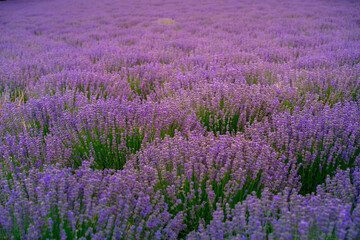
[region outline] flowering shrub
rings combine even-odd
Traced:
[[[125,175],[120,172],[91,170],[86,163],[73,173],[70,169],[59,168],[58,166],[49,166],[40,171],[33,168],[26,174],[18,174],[9,179],[1,172],[1,199],[0,216],[1,230],[16,238],[36,239],[43,238],[50,238],[73,239],[77,238],[108,239],[113,237],[117,239],[142,238],[158,237],[175,238],[181,227],[181,213],[175,216],[169,213],[163,199],[160,195],[151,197],[146,193],[148,188],[129,175]]]
[[[335,175],[333,179],[327,178],[326,184],[318,186],[317,193],[305,196],[300,195],[291,189],[287,188],[277,194],[271,194],[268,189],[264,190],[260,199],[255,196],[250,196],[243,202],[238,204],[232,209],[227,206],[223,209],[220,205],[217,210],[213,215],[213,219],[207,227],[200,226],[199,231],[190,233],[187,239],[237,239],[250,238],[263,239],[267,238],[272,239],[288,239],[292,238],[305,239],[323,238],[340,239],[357,239],[360,235],[359,229],[360,219],[360,209],[358,205],[360,189],[359,168],[352,173],[348,170],[344,171],[340,171]]]
[[[351,102],[343,105],[337,104],[331,108],[327,106],[320,110],[309,109],[301,111],[297,110],[291,115],[288,113],[282,113],[261,124],[254,125],[249,129],[247,134],[251,139],[261,141],[269,144],[287,157],[288,161],[299,167],[299,174],[301,177],[302,186],[301,193],[310,193],[316,190],[316,186],[324,182],[327,175],[333,175],[338,167],[344,170],[349,167],[359,166],[360,156],[360,151],[359,147],[360,139],[360,115],[358,103]]]
[[[170,212],[178,213],[183,211],[187,214],[186,223],[187,227],[186,231],[192,230],[198,226],[199,220],[208,223],[217,204],[223,205],[228,204],[232,207],[237,203],[245,199],[247,194],[255,191],[259,195],[265,186],[276,192],[286,186],[297,187],[297,177],[289,171],[289,165],[284,164],[284,159],[270,147],[265,145],[260,145],[255,142],[247,141],[240,136],[234,137],[223,135],[218,138],[211,134],[206,137],[191,135],[186,138],[177,135],[173,138],[168,137],[154,146],[149,147],[140,152],[126,163],[125,169],[135,170],[140,173],[141,181],[153,186],[155,192],[159,191],[164,197],[170,208]]]

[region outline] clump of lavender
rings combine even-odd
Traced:
[[[300,101],[300,97],[296,90],[289,88],[284,88],[254,85],[250,86],[242,84],[233,84],[221,82],[210,83],[195,88],[190,91],[184,91],[173,97],[176,100],[170,99],[162,101],[167,102],[175,101],[182,107],[186,109],[193,109],[200,122],[205,126],[208,131],[212,131],[215,134],[226,134],[226,132],[234,134],[243,131],[245,127],[255,122],[261,122],[264,118],[277,113],[285,107],[289,106],[293,107]]]
[[[1,152],[0,159],[1,163],[5,169],[11,169],[14,171],[23,170],[27,170],[32,167],[41,168],[44,163],[63,162],[70,157],[69,151],[64,148],[60,140],[53,135],[53,128],[59,126],[64,115],[70,114],[77,111],[88,103],[87,99],[83,96],[74,94],[75,93],[70,91],[63,95],[47,96],[40,99],[31,99],[27,102],[20,105],[13,103],[7,103],[0,117],[1,126],[0,131],[0,146]]]
[[[1,124],[0,136],[3,136],[7,133],[14,135],[24,130],[27,131],[32,128],[35,131],[43,131],[44,135],[50,132],[51,128],[59,124],[59,119],[68,112],[72,113],[89,104],[90,102],[86,97],[74,91],[69,90],[61,94],[56,94],[52,96],[46,95],[38,99],[34,98],[29,99],[26,103],[20,102],[4,101],[4,106],[1,110],[0,120]]]
[[[174,69],[172,65],[163,64],[156,62],[154,63],[147,63],[126,68],[122,70],[123,72],[122,74],[129,84],[131,89],[140,99],[144,100],[148,99],[155,100],[160,100],[163,94],[161,93],[165,83],[168,82],[173,75]]]
[[[143,184],[135,179],[132,175],[121,172],[92,170],[86,161],[83,166],[73,172],[69,169],[60,168],[58,165],[45,167],[43,171],[32,169],[26,174],[18,173],[9,178],[0,170],[1,185],[0,204],[0,232],[4,232],[16,239],[44,239],[49,238],[72,239],[130,239],[159,239],[163,237],[174,239],[182,227],[182,213],[175,216],[169,213],[168,207],[161,195],[154,195],[150,197],[147,193],[151,187]]]
[[[163,104],[153,103],[142,104],[118,100],[104,100],[100,99],[90,104],[86,96],[74,94],[75,92],[70,91],[63,95],[48,96],[37,100],[33,99],[21,106],[9,103],[0,117],[2,124],[0,139],[1,159],[3,164],[13,169],[17,168],[26,169],[33,167],[39,168],[45,163],[60,163],[67,166],[76,167],[80,166],[83,159],[94,158],[98,168],[103,169],[108,168],[121,169],[125,162],[128,155],[139,150],[143,143],[150,142],[158,138],[163,138],[167,135],[174,136],[176,130],[185,133],[191,131],[203,132],[202,128],[195,117],[175,105],[167,106]]]
[[[333,175],[338,167],[344,170],[349,167],[354,167],[359,165],[360,155],[360,113],[358,103],[352,102],[342,104],[338,103],[331,108],[327,106],[322,109],[313,109],[295,110],[293,114],[287,113],[281,113],[276,115],[260,124],[253,125],[246,130],[246,136],[255,141],[260,141],[267,143],[283,155],[287,157],[288,161],[299,167],[298,173],[301,177],[302,187],[300,193],[304,194],[314,192],[317,185],[322,184],[325,180],[327,175]]]
[[[90,105],[82,109],[75,114],[64,117],[61,124],[54,130],[54,135],[62,142],[66,149],[69,149],[73,154],[66,165],[77,167],[81,165],[82,160],[92,157],[96,163],[95,167],[102,169],[122,169],[126,161],[128,155],[135,153],[145,144],[159,138],[163,138],[168,135],[172,137],[176,131],[187,133],[185,132],[196,131],[201,132],[202,128],[194,117],[179,109],[174,106],[165,106],[157,103],[139,104],[132,102],[107,101],[99,100],[96,104]]]
[[[248,196],[246,200],[237,204],[233,209],[227,205],[224,207],[218,206],[217,210],[213,213],[213,219],[210,224],[206,226],[200,225],[199,230],[191,232],[186,239],[288,239],[292,238],[301,239],[358,239],[360,236],[360,207],[359,203],[360,195],[360,172],[358,168],[350,174],[350,170],[340,171],[332,178],[328,177],[325,184],[318,187],[317,192],[307,196],[303,196],[293,189],[286,188],[277,194],[272,194],[268,189],[264,189],[260,199],[254,195]]]
[[[350,66],[346,64],[342,66],[329,69],[326,72],[318,70],[314,71],[310,71],[302,69],[298,69],[291,72],[291,77],[294,83],[298,88],[300,92],[310,94],[316,96],[317,100],[327,104],[331,106],[335,104],[340,102],[351,101],[360,101],[360,84],[358,80],[360,73],[359,69],[353,66],[357,65]],[[334,55],[333,57],[339,57]],[[341,44],[347,45],[343,43]]]
[[[232,137],[228,135],[222,135],[218,138],[211,133],[206,137],[192,134],[186,137],[177,134],[174,138],[167,138],[144,149],[133,156],[127,162],[123,169],[138,173],[141,181],[153,187],[155,192],[164,196],[165,202],[169,204],[169,211],[175,214],[179,212],[186,212],[186,228],[182,231],[182,236],[197,227],[202,222],[207,225],[212,218],[212,214],[216,209],[217,204],[233,207],[239,202],[245,199],[247,195],[254,191],[259,195],[263,188],[267,187],[276,192],[286,186],[297,187],[298,182],[293,173],[288,174],[290,165],[284,163],[284,158],[267,145],[261,145],[255,142],[249,141],[240,136]]]
[[[28,95],[36,97],[36,96],[55,95],[63,95],[70,91],[76,92],[77,95],[83,95],[92,101],[99,99],[117,98],[129,100],[133,100],[135,98],[128,83],[122,79],[121,75],[117,74],[111,74],[99,73],[92,71],[87,71],[83,72],[78,70],[64,70],[64,71],[43,76],[32,85],[28,86],[27,89]]]

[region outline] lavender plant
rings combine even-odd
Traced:
[[[232,210],[229,206],[223,207],[219,206],[218,210],[213,215],[213,219],[207,227],[200,226],[198,232],[193,232],[188,235],[187,239],[242,239],[252,238],[287,239],[293,238],[300,239],[312,239],[316,238],[329,239],[356,239],[360,236],[359,219],[359,206],[357,205],[359,198],[359,169],[354,170],[351,174],[348,168],[346,171],[338,171],[336,175],[332,178],[328,177],[325,184],[318,186],[317,192],[310,195],[302,196],[298,192],[288,188],[277,194],[272,194],[268,189],[264,189],[261,199],[251,194],[245,201],[237,204]]]
[[[122,169],[126,161],[127,156],[140,150],[141,146],[154,140],[154,139],[163,138],[168,135],[173,137],[176,131],[180,131],[185,133],[193,130],[202,131],[201,126],[190,116],[183,112],[178,111],[173,107],[164,107],[157,104],[137,104],[133,102],[119,102],[115,100],[113,101],[100,101],[79,112],[75,115],[66,117],[61,120],[65,123],[54,130],[54,135],[58,137],[67,149],[71,150],[73,154],[68,160],[68,165],[76,168],[81,165],[82,160],[89,158],[93,158],[96,163],[96,167],[100,169]]]
[[[261,124],[254,125],[247,130],[247,136],[254,140],[268,143],[287,157],[289,162],[294,162],[294,165],[300,167],[298,172],[302,179],[302,189],[299,193],[310,193],[315,191],[317,185],[322,184],[325,180],[327,175],[333,175],[338,167],[344,170],[349,167],[359,166],[360,154],[359,115],[359,103],[351,102],[343,105],[339,103],[332,108],[328,107],[318,110],[315,109],[299,110],[292,115],[288,113],[282,113]]]
[[[89,163],[85,163],[73,174],[71,169],[61,168],[57,165],[45,167],[43,171],[32,169],[26,174],[17,174],[8,180],[1,170],[1,201],[0,216],[1,230],[16,239],[58,238],[63,239],[100,239],[159,238],[159,236],[170,238],[175,238],[181,226],[181,213],[173,217],[168,211],[167,206],[160,195],[149,197],[146,186],[137,181],[129,175],[125,175],[121,172],[107,171],[98,171],[90,170]]]
[[[287,108],[292,109],[301,103],[302,108],[309,104],[303,102],[311,100],[309,97],[300,95],[294,88],[283,88],[267,86],[249,86],[242,84],[232,84],[221,82],[215,82],[213,83],[204,85],[197,87],[190,91],[186,91],[181,93],[169,100],[164,100],[163,102],[176,101],[180,102],[183,108],[192,109],[201,122],[208,131],[212,131],[215,134],[221,134],[243,132],[245,128],[255,122],[261,122],[263,119]]]
[[[277,191],[285,186],[297,187],[297,178],[292,174],[288,174],[290,166],[285,164],[283,158],[268,146],[260,146],[255,142],[247,141],[240,136],[234,137],[223,135],[218,139],[211,134],[206,137],[190,135],[186,138],[177,135],[173,138],[166,137],[163,141],[141,151],[126,163],[125,169],[134,169],[140,173],[141,180],[154,187],[154,192],[160,192],[164,197],[170,208],[170,212],[176,213],[183,212],[187,214],[185,222],[187,228],[181,232],[181,236],[185,236],[190,231],[196,229],[200,222],[209,223],[218,203],[222,206],[228,203],[230,207],[245,199],[248,194],[254,191],[259,195],[264,187],[268,187],[273,191]]]

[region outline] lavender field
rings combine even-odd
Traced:
[[[360,1],[353,0],[70,0],[0,0],[0,239],[203,239],[360,239]]]

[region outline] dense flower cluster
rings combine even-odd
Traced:
[[[193,232],[189,234],[188,239],[263,239],[267,238],[272,239],[357,239],[360,237],[359,230],[360,206],[358,205],[359,199],[360,173],[358,168],[351,174],[347,171],[339,171],[331,181],[329,177],[324,185],[318,186],[317,193],[304,197],[291,189],[287,188],[275,195],[270,193],[267,189],[263,190],[261,200],[255,196],[250,196],[244,201],[238,204],[232,209],[227,206],[223,209],[220,205],[214,214],[214,218],[205,229],[202,225],[198,232]],[[352,178],[354,183],[350,183]]]
[[[169,1],[59,0],[0,1],[0,238],[11,239],[304,239],[360,239],[360,5],[359,1],[283,0]]]
[[[132,238],[139,239],[154,237],[174,238],[181,226],[181,214],[175,217],[169,213],[161,195],[154,195],[150,196],[147,192],[148,186],[144,185],[131,175],[112,171],[95,171],[90,169],[86,163],[74,172],[70,169],[60,168],[56,166],[48,166],[42,171],[31,169],[26,176],[22,174],[13,175],[12,179],[6,179],[5,175],[1,173],[1,199],[0,215],[2,230],[16,238],[25,239],[53,238],[68,239],[77,239],[78,237],[96,239],[128,239]]]

